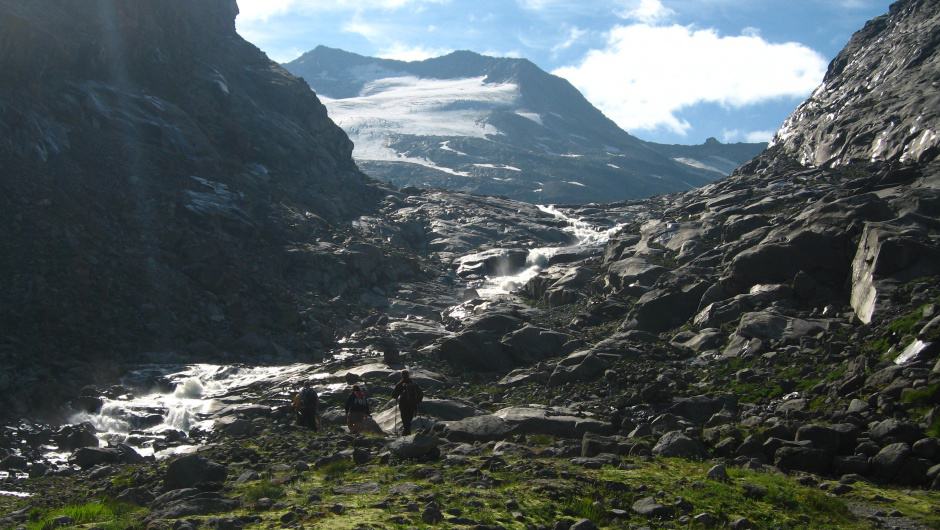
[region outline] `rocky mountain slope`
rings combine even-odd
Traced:
[[[723,177],[765,148],[763,144],[723,145],[713,139],[703,146],[667,146],[646,142],[629,135],[595,108],[567,81],[544,72],[528,60],[486,57],[466,50],[416,63],[378,59],[321,46],[286,64],[285,68],[308,81],[329,108],[330,116],[354,139],[356,161],[369,174],[400,186],[434,187],[509,197],[518,200],[545,203],[583,203],[635,198],[690,189]]]
[[[333,279],[337,293],[328,299],[335,341],[318,362],[287,364],[256,353],[244,364],[185,364],[200,357],[190,351],[158,365],[146,363],[80,391],[64,406],[67,424],[48,424],[28,415],[0,430],[0,527],[108,526],[138,528],[560,528],[937,528],[940,523],[940,281],[940,162],[931,150],[914,159],[899,149],[883,160],[809,165],[793,154],[814,151],[815,129],[828,127],[828,114],[799,124],[807,144],[776,145],[726,179],[691,192],[645,200],[559,209],[455,192],[383,189],[370,208],[332,222],[323,230],[341,235],[329,254],[384,270],[396,256],[421,271],[359,289],[345,276]],[[929,63],[937,53],[921,36],[935,31],[936,0],[905,0],[853,38],[845,64],[919,47]],[[427,392],[414,435],[401,437],[392,390],[400,368],[408,368]],[[353,382],[367,388],[380,433],[353,437],[343,428],[343,400]],[[291,424],[290,396],[302,380],[313,380],[321,396],[322,431],[305,431]],[[880,84],[879,104],[893,107],[910,98],[911,83],[933,98],[932,71],[915,69]],[[863,130],[884,118],[864,111],[869,102],[849,98],[840,107]],[[176,12],[177,0],[146,3]],[[300,279],[332,269],[309,265]]]
[[[332,339],[315,308],[334,296],[415,273],[415,263],[355,240],[349,220],[376,209],[385,192],[360,173],[350,157],[352,145],[308,88],[235,33],[235,0],[129,2],[24,2],[0,1],[0,62],[4,69],[0,81],[0,223],[4,228],[0,273],[7,280],[0,296],[0,395],[5,399],[45,393],[50,366],[63,375],[55,387],[86,378],[85,360],[113,361],[147,352],[189,349],[192,358],[212,358],[220,347],[253,355],[316,349]]]
[[[894,161],[913,163],[932,160],[937,155],[939,108],[936,73],[940,67],[937,51],[940,41],[937,30],[939,13],[936,2],[897,2],[891,6],[891,13],[868,22],[852,39],[831,64],[823,83],[806,102],[795,111],[778,133],[775,142],[781,145],[787,154],[808,165],[846,165],[859,162]]]

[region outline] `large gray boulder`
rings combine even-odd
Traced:
[[[531,364],[551,357],[555,357],[569,353],[564,347],[571,339],[570,335],[539,328],[531,325],[527,325],[507,335],[501,341],[515,362],[522,365]]]
[[[654,284],[657,279],[667,272],[666,268],[657,265],[653,265],[643,258],[632,257],[611,263],[608,269],[606,280],[606,284],[617,289],[622,289],[636,283],[646,286],[650,286]]]
[[[197,485],[206,483],[225,482],[228,472],[226,467],[198,455],[186,455],[172,461],[167,467],[164,483],[165,487],[169,490],[193,487]]]
[[[937,242],[929,240],[925,234],[921,231],[888,223],[866,223],[865,228],[852,263],[852,283],[851,304],[859,320],[866,324],[871,323],[885,302],[894,291],[895,286],[918,277],[940,273],[940,253],[937,248]]]
[[[689,437],[680,431],[673,431],[667,433],[662,436],[652,450],[653,455],[665,457],[673,457],[691,459],[703,459],[708,456],[703,446],[700,442]]]
[[[581,437],[587,432],[604,433],[611,429],[608,423],[591,417],[577,416],[569,411],[547,408],[525,407],[508,407],[495,412],[494,416],[501,418],[504,422],[512,427],[513,433],[522,434],[544,434],[562,437],[576,438]]]
[[[438,356],[446,362],[458,367],[478,372],[506,372],[516,365],[496,335],[472,330],[467,330],[454,336],[443,340],[438,349]]]
[[[911,457],[912,453],[911,447],[907,443],[897,442],[884,447],[870,460],[871,470],[875,478],[885,482],[893,481],[899,475],[907,460]]]
[[[428,398],[423,400],[419,407],[419,413],[412,427],[416,429],[431,428],[436,421],[456,421],[484,414],[484,412],[471,404],[463,401]],[[394,433],[397,427],[401,427],[401,421],[397,404],[393,402],[390,407],[374,415],[373,418],[383,431],[387,433]]]
[[[121,452],[114,448],[83,447],[74,452],[71,459],[77,465],[83,469],[87,469],[102,464],[115,464],[121,462]]]
[[[623,324],[623,329],[632,329],[658,333],[666,331],[680,326],[692,317],[698,308],[701,299],[709,285],[704,282],[693,282],[691,284],[651,290],[640,297],[630,314]]]
[[[559,363],[549,378],[549,385],[556,386],[574,382],[585,382],[594,380],[602,374],[607,368],[607,363],[591,351],[581,358],[577,364],[567,365]]]
[[[737,406],[737,397],[731,394],[724,394],[715,396],[707,396],[703,395],[679,398],[676,398],[668,411],[673,414],[680,416],[696,423],[702,424],[709,420],[713,415],[724,409],[734,410]]]
[[[484,415],[467,418],[459,421],[444,422],[445,427],[442,435],[450,441],[470,443],[478,441],[482,442],[502,440],[512,433],[514,427],[498,416],[492,415]]]
[[[816,336],[829,330],[830,324],[827,320],[813,320],[788,317],[768,310],[766,311],[754,312],[743,314],[735,333],[748,339],[771,340],[779,340],[787,342],[794,342],[805,336]]]
[[[812,473],[823,474],[827,473],[831,468],[833,459],[832,455],[823,450],[810,447],[800,446],[785,445],[776,450],[774,457],[774,464],[779,468],[785,471],[803,471]]]
[[[875,441],[881,444],[889,444],[899,442],[912,444],[923,437],[923,431],[917,426],[911,423],[903,422],[893,418],[889,418],[880,422],[873,427],[870,432],[870,437]]]
[[[435,435],[418,433],[408,436],[398,438],[389,443],[388,447],[390,452],[399,458],[412,459],[422,458],[439,452],[438,448],[440,441]]]
[[[841,436],[840,432],[832,428],[822,425],[811,424],[802,426],[797,430],[795,440],[798,442],[803,441],[808,442],[813,448],[818,449],[830,454],[834,454],[839,450],[841,443]]]

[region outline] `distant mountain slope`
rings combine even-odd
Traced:
[[[702,146],[665,146],[642,141],[625,132],[593,106],[569,82],[545,72],[526,59],[492,58],[464,50],[418,63],[371,58],[321,46],[285,66],[289,71],[306,79],[328,107],[331,118],[345,130],[355,144],[355,158],[368,173],[400,185],[430,186],[506,196],[527,201],[552,202],[588,202],[636,198],[698,187],[719,178],[762,151],[764,144],[723,145],[713,140]]]

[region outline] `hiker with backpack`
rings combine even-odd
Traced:
[[[309,428],[314,431],[318,431],[318,395],[309,381],[305,381],[300,391],[295,396],[293,400],[292,405],[296,418],[296,423],[301,426]]]
[[[393,390],[392,397],[397,400],[403,427],[402,435],[409,435],[411,432],[411,424],[417,412],[418,407],[423,399],[423,393],[419,386],[412,380],[408,371],[404,369],[401,373],[401,380]]]
[[[365,421],[371,417],[370,407],[367,396],[360,386],[355,385],[347,399],[345,404],[345,408],[347,423],[350,433],[357,434],[363,432]]]

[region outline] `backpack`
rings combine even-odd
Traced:
[[[350,409],[357,412],[368,412],[369,408],[368,399],[363,393],[362,397],[357,397],[353,394],[353,400],[352,405]]]
[[[423,400],[423,393],[419,387],[413,382],[405,382],[401,397],[402,401],[410,404],[417,405]]]
[[[301,404],[305,408],[310,408],[315,407],[318,403],[318,397],[316,392],[311,388],[307,388],[302,390],[299,396]]]

